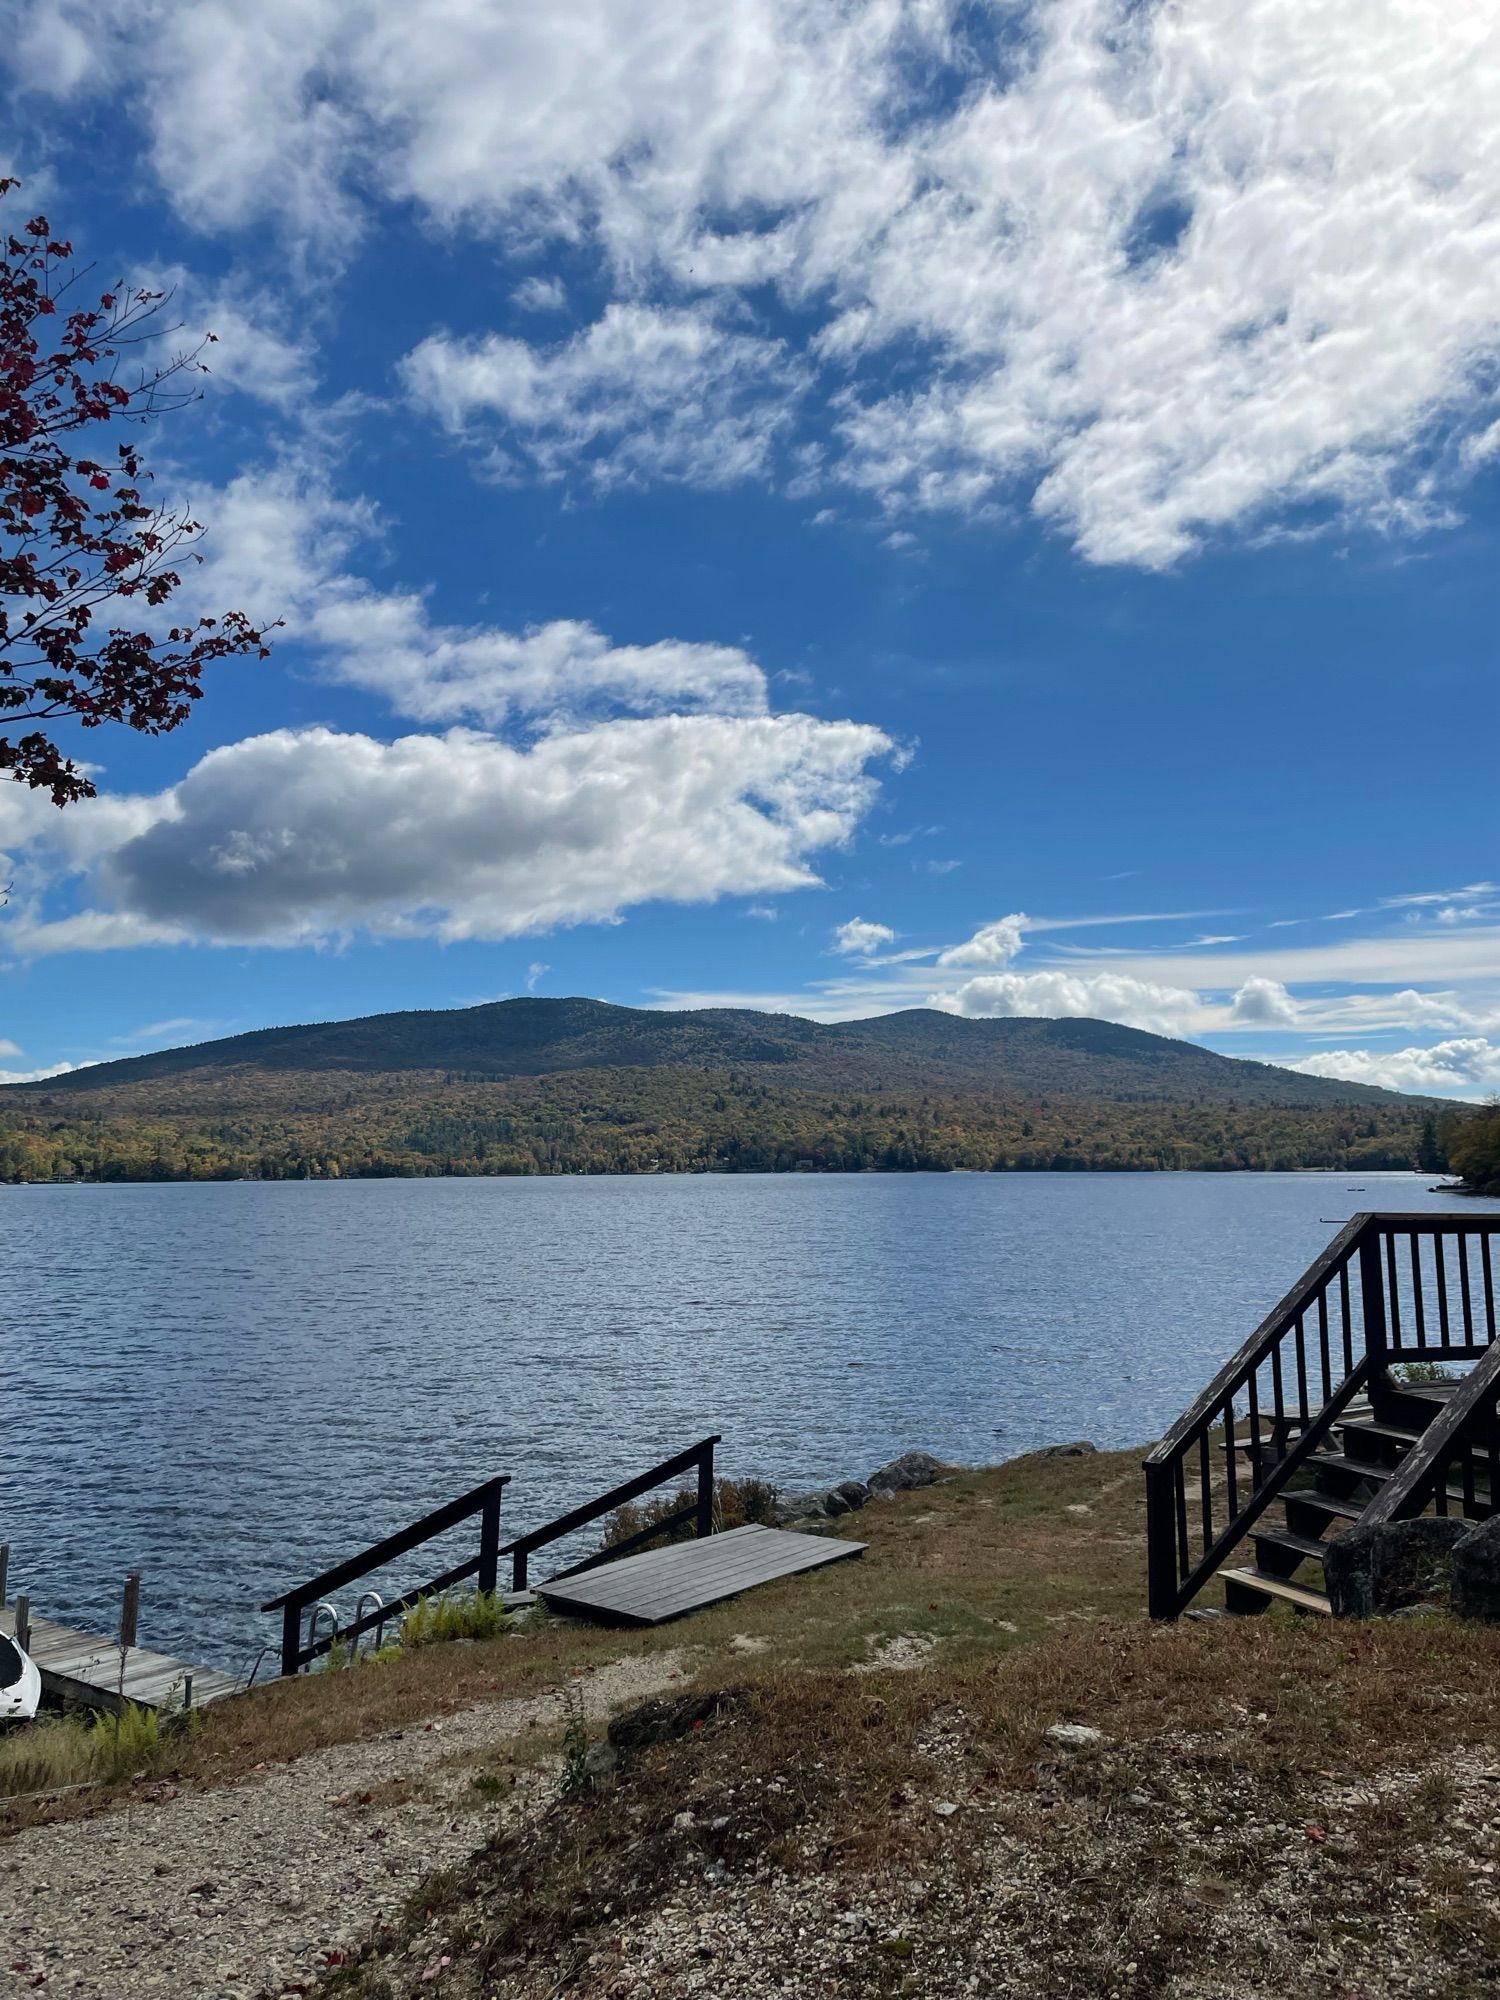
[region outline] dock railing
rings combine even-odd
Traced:
[[[500,1553],[513,1558],[512,1588],[519,1592],[528,1588],[530,1556],[537,1550],[560,1540],[637,1499],[657,1487],[696,1468],[697,1478],[695,1495],[679,1510],[557,1572],[550,1582],[575,1575],[638,1550],[691,1521],[698,1538],[713,1533],[714,1451],[722,1437],[715,1433],[571,1512],[505,1544]]]
[[[295,1674],[336,1644],[356,1641],[366,1631],[384,1623],[421,1600],[474,1578],[479,1591],[494,1593],[499,1578],[501,1497],[511,1475],[494,1477],[408,1526],[262,1605],[263,1612],[282,1611],[281,1674]],[[303,1623],[306,1612],[334,1591],[373,1572],[478,1514],[480,1520],[478,1554],[337,1630],[304,1638]]]
[[[1433,1212],[1356,1214],[1146,1458],[1149,1610],[1155,1619],[1179,1616],[1327,1435],[1342,1413],[1378,1372],[1397,1364],[1486,1357],[1498,1334],[1493,1244],[1500,1238],[1500,1215]],[[1222,1456],[1225,1476],[1216,1506],[1216,1461]]]

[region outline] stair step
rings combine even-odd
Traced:
[[[1392,1478],[1397,1468],[1390,1465],[1374,1463],[1343,1453],[1326,1453],[1319,1452],[1311,1455],[1305,1464],[1314,1469],[1334,1470],[1376,1482],[1385,1482]]]
[[[1420,1431],[1361,1418],[1357,1420],[1342,1420],[1339,1427],[1346,1440],[1352,1435],[1360,1439],[1370,1438],[1385,1442],[1396,1443],[1409,1447],[1419,1441],[1422,1434]]]
[[[1309,1507],[1330,1517],[1350,1521],[1357,1521],[1363,1513],[1367,1503],[1347,1500],[1308,1489],[1292,1489],[1284,1491],[1281,1497],[1286,1503]]]
[[[1299,1534],[1287,1528],[1257,1528],[1252,1531],[1252,1538],[1258,1546],[1263,1542],[1295,1552],[1308,1560],[1322,1561],[1327,1551],[1327,1544],[1317,1539]]]
[[[1297,1609],[1325,1616],[1331,1615],[1331,1606],[1325,1594],[1305,1586],[1296,1584],[1258,1569],[1251,1570],[1235,1568],[1219,1571],[1221,1581],[1259,1592],[1269,1598],[1287,1603]]]

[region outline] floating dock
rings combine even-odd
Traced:
[[[610,1622],[647,1625],[678,1617],[765,1583],[864,1553],[864,1544],[746,1524],[740,1528],[602,1564],[534,1587],[547,1609]]]

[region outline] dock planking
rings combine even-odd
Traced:
[[[191,1707],[198,1708],[239,1691],[240,1681],[218,1670],[194,1665],[137,1645],[126,1648],[123,1679],[118,1641],[82,1631],[33,1614],[29,1622],[28,1652],[39,1670],[45,1696],[52,1702],[113,1712],[125,1701],[145,1709],[182,1710],[191,1682]],[[0,1607],[0,1631],[13,1638],[15,1631],[14,1607]]]
[[[620,1559],[534,1588],[548,1609],[603,1621],[642,1625],[663,1622],[769,1582],[863,1554],[866,1545],[753,1525]]]

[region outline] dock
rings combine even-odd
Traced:
[[[166,1712],[201,1707],[240,1691],[241,1681],[216,1669],[194,1665],[134,1644],[125,1649],[123,1678],[118,1640],[72,1628],[32,1613],[26,1649],[39,1670],[45,1697],[49,1702],[109,1712],[118,1711],[124,1703]],[[15,1638],[15,1607],[0,1605],[0,1633]]]
[[[684,1615],[768,1582],[863,1554],[865,1544],[751,1525],[612,1561],[534,1587],[548,1610],[615,1623],[649,1625]]]

